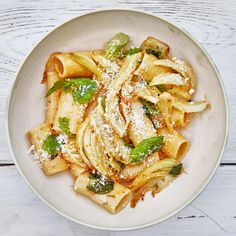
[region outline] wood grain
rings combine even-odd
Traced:
[[[236,175],[235,168],[231,166],[223,167],[219,168],[216,175],[203,193],[185,209],[177,215],[158,225],[142,230],[123,233],[111,233],[89,229],[74,223],[67,220],[50,209],[33,193],[30,190],[18,173],[14,166],[9,167],[0,168],[0,187],[5,191],[1,191],[0,204],[0,236],[9,236],[22,235],[26,236],[39,235],[47,236],[52,235],[58,236],[87,235],[109,235],[113,236],[118,235],[126,236],[149,235],[211,235],[223,235],[236,234],[236,208],[235,199],[236,187],[235,183]]]

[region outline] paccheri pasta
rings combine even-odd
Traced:
[[[31,150],[46,175],[51,175],[67,170],[75,179],[74,190],[80,194],[84,195],[114,214],[124,208],[131,199],[131,207],[135,207],[138,201],[144,198],[145,193],[150,191],[154,195],[162,190],[178,176],[183,170],[182,161],[190,146],[190,142],[181,134],[181,130],[189,122],[191,113],[204,111],[210,103],[206,100],[196,102],[192,101],[192,96],[195,91],[195,83],[194,74],[190,64],[185,61],[169,56],[169,46],[153,37],[148,37],[139,48],[132,48],[126,49],[130,37],[123,33],[118,33],[107,43],[104,50],[79,52],[53,53],[46,64],[43,80],[47,87],[47,106],[44,123],[28,132],[29,138],[32,144]]]

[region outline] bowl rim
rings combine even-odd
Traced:
[[[221,77],[218,69],[216,65],[204,47],[187,31],[176,23],[172,23],[164,18],[159,16],[155,13],[149,11],[149,12],[132,8],[120,7],[115,8],[101,8],[97,10],[90,10],[80,14],[70,19],[65,21],[52,29],[39,39],[35,44],[28,52],[19,66],[14,79],[11,85],[7,101],[6,112],[6,118],[7,140],[10,153],[17,168],[20,174],[23,178],[32,191],[50,208],[62,216],[71,221],[90,228],[95,229],[107,231],[125,231],[136,230],[146,228],[155,225],[164,221],[175,215],[181,211],[186,207],[194,200],[198,197],[201,192],[205,189],[215,174],[217,169],[219,166],[224,153],[228,137],[229,121],[229,110],[226,92],[223,81]],[[28,58],[39,45],[50,35],[55,31],[60,28],[64,26],[68,23],[73,21],[81,17],[99,13],[110,12],[121,11],[128,12],[139,13],[157,18],[166,24],[180,31],[193,41],[195,45],[199,48],[210,63],[214,71],[222,89],[225,108],[225,116],[226,114],[225,126],[224,139],[217,163],[215,165],[211,173],[208,177],[204,184],[197,190],[195,194],[191,197],[183,204],[176,210],[170,213],[164,217],[158,220],[156,220],[136,226],[126,227],[106,227],[90,224],[76,219],[72,217],[67,215],[59,210],[45,199],[34,187],[30,182],[21,169],[14,152],[13,147],[11,143],[10,130],[9,118],[10,114],[10,107],[12,100],[12,96],[14,88],[19,79],[18,80],[18,76],[25,63]]]

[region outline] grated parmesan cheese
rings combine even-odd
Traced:
[[[60,144],[66,144],[68,141],[68,136],[61,134],[57,136],[56,139]]]
[[[189,91],[189,93],[190,95],[194,93],[195,91],[195,90],[191,88]]]
[[[97,194],[97,199],[99,200],[104,204],[108,203],[107,202],[107,199],[106,194]]]

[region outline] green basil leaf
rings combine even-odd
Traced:
[[[183,165],[182,163],[179,164],[173,167],[169,173],[171,175],[175,177],[176,177],[181,173]]]
[[[140,49],[135,47],[133,48],[131,48],[125,51],[123,55],[126,56],[134,54],[140,52]]]
[[[72,78],[74,79],[56,81],[52,88],[50,88],[46,94],[46,98],[48,96],[57,90],[61,88],[66,92],[71,92],[73,97],[73,100],[82,104],[87,103],[91,98],[95,92],[97,85],[96,81],[86,78]]]
[[[97,83],[93,80],[83,78],[85,79],[79,79],[77,80],[75,85],[75,89],[72,90],[72,93],[73,99],[75,102],[79,102],[80,104],[84,104],[88,102],[94,94],[97,88]]]
[[[57,140],[55,135],[51,134],[47,136],[42,145],[42,149],[48,153],[49,154],[53,156],[56,156],[58,153],[59,148],[60,150],[60,144]]]
[[[96,172],[90,172],[89,174],[89,178],[94,179],[100,179],[101,178],[101,174],[100,174]]]
[[[56,81],[53,86],[53,87],[48,90],[45,97],[49,96],[50,95],[57,90],[64,87],[65,83],[65,81],[63,80],[58,80],[60,81]]]
[[[144,99],[141,99],[141,101],[147,114],[154,115],[156,115],[160,113],[160,111],[156,106],[156,105]]]
[[[93,192],[99,194],[105,194],[111,192],[114,188],[114,182],[106,178],[102,175],[97,173],[90,173],[90,181],[88,187],[87,185],[87,189],[88,189]]]
[[[131,150],[130,154],[131,162],[137,163],[141,161],[153,153],[161,149],[164,144],[163,139],[165,138],[162,136],[155,136],[150,138],[145,139],[138,145],[135,148]]]
[[[70,132],[69,123],[69,118],[65,117],[59,117],[58,121],[59,123],[59,128],[67,135],[68,135],[69,138],[75,138],[75,134],[73,134]]]
[[[148,48],[144,51],[148,54],[149,54],[153,55],[159,59],[163,58],[162,57],[162,52],[158,50],[158,48],[157,46],[157,50],[151,49],[152,48]]]
[[[167,91],[164,86],[165,85],[156,85],[157,89],[162,93]]]
[[[132,149],[134,148],[133,144],[125,142],[124,143],[125,147],[126,147],[131,150]]]
[[[129,36],[121,32],[119,33],[117,33],[108,43],[105,49],[105,53],[104,55],[107,59],[112,60],[116,60],[121,54],[122,56],[122,50],[127,44],[129,40]]]

